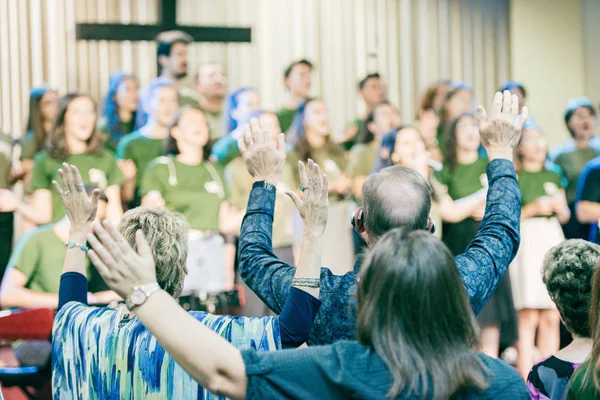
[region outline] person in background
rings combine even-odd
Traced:
[[[38,227],[28,233],[19,240],[11,257],[7,270],[0,287],[0,305],[4,308],[57,308],[61,266],[64,262],[66,251],[65,243],[67,243],[71,226],[66,214],[62,219],[53,224]],[[86,269],[88,278],[90,282],[88,297],[90,303],[108,304],[115,300],[121,300],[114,292],[110,291],[98,274],[88,262]],[[102,193],[99,198],[98,209],[96,220],[101,220],[105,217],[108,200]],[[93,187],[85,186],[86,193],[91,196]]]
[[[352,191],[352,180],[345,174],[346,162],[343,149],[333,142],[330,133],[331,129],[329,113],[323,101],[318,98],[311,98],[298,108],[291,127],[286,135],[289,148],[286,161],[292,170],[294,177],[298,176],[298,161],[303,161],[311,159],[320,165],[325,174],[329,176],[329,221],[328,228],[323,236],[324,244],[323,262],[330,268],[333,274],[342,275],[351,269],[354,252],[354,245],[351,228],[348,223],[348,217],[351,213],[353,204],[349,199]],[[293,187],[302,189],[300,181],[296,180]],[[296,237],[300,238],[300,229],[296,229]]]
[[[360,203],[362,195],[362,185],[367,177],[373,169],[375,165],[384,135],[397,128],[400,122],[396,117],[392,107],[388,102],[383,102],[374,106],[361,125],[361,131],[357,138],[353,139],[355,143],[350,151],[346,172],[349,177],[353,180],[353,190],[354,198]]]
[[[357,143],[358,136],[363,126],[363,121],[368,118],[369,115],[377,105],[385,101],[387,96],[385,85],[382,81],[379,73],[370,73],[358,83],[358,91],[365,105],[365,111],[362,117],[357,117],[347,127],[342,138],[341,143],[345,150],[348,151]]]
[[[541,271],[546,251],[565,240],[560,224],[569,221],[570,214],[560,174],[545,168],[545,163],[547,156],[547,142],[540,128],[529,120],[525,125],[523,134],[516,152],[519,185],[522,191],[521,238],[521,246],[509,270],[515,308],[518,312],[518,347],[517,368],[523,377],[526,378],[534,362],[534,351],[537,332],[537,347],[544,359],[559,350],[560,340],[560,316],[543,283]]]
[[[457,201],[471,195],[488,186],[486,171],[488,160],[479,155],[481,140],[478,127],[473,116],[469,114],[464,114],[451,122],[445,134],[446,143],[445,147],[446,151],[443,169],[436,174],[437,180],[443,185],[447,187],[447,191],[452,200]],[[509,278],[506,274],[500,281],[498,288],[491,297],[489,302],[478,316],[478,320],[482,329],[481,333],[482,351],[492,357],[498,357],[500,342],[500,327],[507,329],[516,330],[516,324]],[[471,215],[461,215],[462,219],[455,218],[448,220],[444,220],[442,239],[455,256],[465,251],[478,232],[485,212],[485,202],[472,211]],[[470,203],[464,201],[465,208]]]
[[[473,111],[473,95],[472,88],[463,82],[452,82],[447,89],[442,105],[439,112],[439,121],[437,133],[438,146],[443,157],[446,157],[446,146],[448,139],[450,124],[462,115]]]
[[[122,137],[134,131],[136,113],[138,106],[138,82],[136,77],[132,74],[128,74],[118,71],[111,75],[109,83],[109,88],[104,100],[104,105],[99,123],[100,129],[106,136],[106,145],[110,150],[115,151],[118,143]],[[124,168],[120,163],[122,170]]]
[[[566,327],[573,334],[573,341],[566,347],[533,366],[527,378],[527,383],[532,399],[536,400],[555,399],[564,399],[570,381],[574,372],[590,355],[592,348],[592,336],[593,328],[590,330],[590,307],[593,296],[592,287],[595,272],[600,264],[600,246],[581,240],[574,239],[565,241],[555,246],[546,253],[543,263],[542,276],[549,295],[555,304]],[[586,399],[592,399],[595,397],[582,397]]]
[[[306,257],[320,251],[319,233],[326,222],[326,212],[321,201],[327,194],[325,177],[321,182],[318,166],[309,163],[307,170],[312,182],[308,189],[311,199],[297,200],[307,230],[296,278],[285,306],[286,310],[280,317],[249,318],[213,315],[205,312],[184,312],[175,301],[181,292],[186,273],[185,263],[188,250],[187,235],[188,225],[183,216],[176,212],[139,207],[125,213],[117,230],[111,223],[93,223],[93,234],[88,233],[95,217],[98,192],[90,200],[74,190],[82,181],[77,169],[65,163],[60,173],[64,188],[73,188],[63,199],[72,226],[68,239],[78,245],[67,249],[59,291],[59,309],[53,329],[52,365],[54,397],[61,399],[74,397],[100,399],[112,398],[215,399],[220,398],[197,384],[157,342],[155,337],[140,324],[145,321],[144,306],[167,293],[167,302],[172,302],[176,308],[175,315],[181,313],[218,334],[219,340],[226,340],[237,348],[252,348],[262,352],[297,347],[306,341],[320,303],[318,299],[320,285],[318,256]],[[105,280],[113,283],[114,279],[104,275],[108,266],[113,269],[114,263],[105,257],[108,251],[120,250],[113,260],[129,270],[141,271],[131,265],[138,264],[150,279],[135,288],[119,286],[129,294],[125,297],[127,310],[89,307],[86,300],[85,251],[79,244],[87,242],[94,248],[88,254]],[[58,193],[66,192],[55,182]],[[303,167],[303,182],[309,181]],[[170,317],[159,313],[161,319]],[[196,354],[196,348],[187,349]],[[142,349],[130,352],[125,349]]]
[[[51,190],[52,180],[56,178],[61,163],[66,160],[81,169],[85,184],[97,187],[104,191],[108,200],[106,218],[117,223],[122,213],[120,186],[123,181],[123,176],[112,153],[103,147],[103,135],[97,128],[97,105],[91,97],[76,93],[71,93],[62,97],[54,125],[49,137],[47,149],[37,154],[30,184],[30,195],[27,203],[21,201],[14,193],[0,188],[0,211],[15,211],[25,219],[36,225],[45,225],[52,222],[57,222],[65,215],[59,195]]]
[[[590,228],[589,235],[586,239],[595,243],[600,243],[599,220],[600,222],[600,155],[587,163],[584,167],[579,177],[575,205],[576,215],[580,224],[589,224]]]
[[[527,103],[527,92],[525,88],[521,83],[514,81],[509,81],[500,87],[499,91],[503,91],[508,90],[513,94],[517,95],[519,102],[518,107],[518,111],[520,115],[522,109]],[[531,117],[528,118],[529,125],[535,123]]]
[[[229,93],[226,103],[224,114],[225,120],[225,128],[223,136],[211,147],[211,160],[225,165],[240,155],[237,145],[237,141],[243,134],[243,124],[249,121],[249,116],[260,109],[260,95],[258,91],[251,87],[241,87]],[[280,131],[279,127],[276,131]]]
[[[568,204],[571,211],[571,217],[568,223],[563,226],[564,233],[566,238],[579,238],[588,239],[590,226],[579,222],[576,215],[575,205],[579,175],[587,162],[600,155],[600,144],[595,136],[598,120],[595,108],[588,98],[578,98],[569,100],[564,118],[572,138],[552,151],[549,156],[550,160],[560,167],[567,181],[566,191]]]
[[[3,133],[0,128],[0,280],[4,274],[7,265],[12,252],[13,245],[14,223],[14,215],[13,211],[4,211],[4,193],[8,195],[7,197],[12,197],[9,192],[16,176],[18,175],[13,168],[13,154],[12,139],[10,135]]]
[[[440,80],[430,85],[423,93],[420,98],[418,109],[415,116],[416,124],[426,144],[427,149],[433,159],[439,162],[443,162],[443,156],[440,149],[440,145],[438,137],[438,131],[440,127],[440,118],[441,110],[447,93],[453,82],[449,80]]]
[[[285,103],[281,108],[275,112],[278,118],[282,132],[287,133],[288,129],[292,126],[295,116],[297,110],[310,96],[312,80],[313,64],[305,59],[293,62],[284,70],[284,86],[287,91]]]
[[[29,99],[29,114],[26,133],[19,141],[21,148],[21,163],[25,176],[28,183],[34,164],[33,160],[36,154],[41,151],[46,149],[48,137],[58,110],[58,92],[47,85],[31,88]]]
[[[140,189],[146,167],[151,161],[163,154],[165,141],[169,134],[169,127],[179,107],[176,91],[170,80],[162,78],[154,81],[153,85],[148,91],[149,100],[146,102],[149,114],[148,122],[140,129],[122,138],[117,147],[116,156],[128,173],[125,177],[125,181],[121,189],[121,194],[124,202],[132,208],[138,206],[141,201]],[[129,164],[133,163],[133,167]]]
[[[149,163],[144,173],[141,186],[142,205],[155,208],[162,207],[182,213],[190,226],[189,235],[189,249],[187,261],[187,275],[181,296],[191,296],[197,294],[214,294],[232,290],[234,283],[234,256],[226,260],[225,251],[226,244],[222,235],[233,235],[241,224],[243,214],[230,205],[224,174],[224,167],[208,160],[210,152],[209,136],[207,119],[199,109],[188,106],[181,109],[174,119],[169,129],[169,135],[165,147],[165,156],[160,157]],[[231,253],[236,254],[233,247]]]
[[[223,109],[227,92],[227,76],[224,71],[223,66],[214,62],[200,64],[195,77],[195,88],[197,95],[198,103],[196,104],[192,101],[180,101],[181,106],[189,105],[199,108],[204,114],[208,122],[210,135],[210,141],[211,145],[224,135],[223,120]]]
[[[273,222],[273,253],[281,260],[291,265],[296,265],[293,248],[294,244],[293,225],[293,216],[295,212],[294,204],[285,193],[294,189],[294,183],[293,172],[290,165],[286,163],[280,179],[276,184],[277,194]],[[247,168],[241,155],[227,165],[225,173],[229,189],[231,205],[244,214],[247,206],[254,181]],[[274,113],[261,111],[251,114],[249,120],[257,118],[264,131],[272,136],[275,141],[281,132],[278,119]],[[246,306],[244,310],[244,315],[251,316],[262,316],[272,314],[271,310],[259,299],[253,291],[244,284],[246,288]],[[241,224],[235,234],[239,237]]]
[[[434,171],[439,171],[443,167],[432,156],[427,149],[425,141],[416,126],[404,125],[397,130],[394,143],[390,150],[391,165],[399,165],[411,168],[416,171],[429,182],[432,188],[432,200],[430,216],[435,224],[435,234],[438,238],[442,238],[443,226],[442,221],[452,222],[459,221],[469,216],[476,210],[485,204],[487,189],[483,188],[470,195],[455,201],[448,195],[448,189],[438,181],[434,175]]]

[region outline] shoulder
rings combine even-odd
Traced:
[[[116,163],[116,158],[114,154],[114,153],[109,150],[105,149],[104,148],[101,152],[96,155],[93,155],[99,158],[108,162]]]
[[[170,165],[171,165],[175,166],[175,164],[172,157],[168,156],[162,156],[155,158],[151,161],[150,161],[146,167],[146,172],[153,171],[155,172],[163,170],[167,171]]]
[[[478,353],[478,356],[483,363],[489,370],[491,374],[490,379],[490,385],[486,391],[494,398],[508,398],[512,399],[529,398],[529,393],[525,384],[522,378],[516,369],[501,360],[492,358],[481,353]]]
[[[46,241],[49,236],[53,234],[52,228],[53,224],[37,227],[28,232],[21,237],[18,241],[15,249],[14,250],[14,254],[21,253],[25,248],[30,248]]]
[[[485,169],[489,163],[489,159],[486,157],[481,157],[477,160],[476,164],[478,167],[483,168]]]

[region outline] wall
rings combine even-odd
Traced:
[[[565,126],[563,116],[568,99],[588,94],[585,76],[585,64],[583,54],[582,6],[580,0],[512,0],[510,7],[510,40],[512,77],[525,85],[529,95],[528,103],[530,113],[542,127],[548,136],[551,147],[570,137]]]
[[[265,107],[274,108],[282,102],[284,90],[281,77],[284,67],[292,60],[305,57],[314,61],[317,67],[313,93],[324,97],[330,109],[336,134],[362,109],[356,91],[357,81],[369,72],[380,71],[388,82],[390,101],[400,106],[405,122],[411,122],[418,93],[429,83],[440,78],[462,79],[474,86],[477,101],[488,100],[498,84],[506,79],[509,71],[508,0],[179,0],[178,21],[183,24],[251,26],[253,30],[253,44],[193,44],[190,53],[190,72],[203,60],[215,60],[226,64],[231,87],[243,84],[255,85],[260,89]],[[16,137],[21,134],[27,112],[27,97],[30,86],[47,82],[64,92],[78,89],[100,99],[107,86],[110,72],[119,68],[137,73],[143,85],[155,75],[155,43],[76,42],[75,22],[124,22],[152,23],[156,21],[156,0],[0,0],[0,125]]]

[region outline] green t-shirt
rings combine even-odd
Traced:
[[[49,293],[58,294],[61,274],[66,255],[66,246],[53,230],[54,224],[50,224],[33,229],[21,238],[16,246],[8,264],[7,268],[14,268],[20,271],[27,277],[26,288],[39,293]],[[90,262],[86,259],[87,276],[90,281],[89,292],[107,290],[106,286],[99,276],[93,273]]]
[[[284,192],[293,190],[292,185],[294,181],[289,164],[286,164],[276,188],[276,196],[273,225],[273,229],[272,246],[275,248],[279,247],[290,246],[294,243],[292,214],[295,207],[292,201]],[[229,163],[226,168],[226,176],[230,194],[230,203],[239,209],[246,209],[248,202],[250,193],[254,182],[252,177],[247,170],[246,166],[242,158],[238,157]]]
[[[359,118],[355,118],[349,125],[350,126],[354,126],[356,129],[356,131],[355,136],[341,144],[346,151],[350,151],[356,144],[356,140],[360,132],[362,125],[363,120]]]
[[[296,112],[296,109],[281,108],[275,112],[280,124],[281,130],[282,132],[286,133],[291,126]]]
[[[337,179],[341,175],[343,174],[346,168],[346,162],[344,152],[341,148],[338,148],[330,150],[326,148],[311,149],[310,158],[320,166],[320,170],[322,174],[327,174],[330,182]],[[286,161],[291,169],[293,178],[293,190],[298,190],[300,186],[300,181],[298,167],[298,161],[301,159],[296,151],[290,151],[287,155]],[[329,199],[332,201],[340,200],[340,195],[331,192]],[[307,160],[302,158],[302,161],[306,164]]]
[[[593,148],[579,148],[572,151],[563,153],[557,156],[554,162],[561,168],[568,182],[566,190],[567,198],[567,202],[572,205],[575,201],[579,174],[587,162],[599,155]]]
[[[117,147],[116,156],[117,159],[132,160],[135,164],[137,172],[136,175],[136,191],[140,188],[142,183],[144,171],[149,163],[156,158],[164,154],[164,139],[152,139],[145,136],[138,130],[128,135],[121,139]]]
[[[10,187],[9,180],[9,174],[12,162],[12,150],[11,137],[8,135],[0,133],[0,189],[7,189]]]
[[[39,150],[36,143],[34,131],[30,130],[20,139],[21,149],[21,160],[26,159],[33,160],[36,154]]]
[[[121,185],[123,181],[123,176],[116,162],[114,155],[109,150],[104,150],[99,154],[93,154],[87,153],[70,155],[64,162],[74,165],[78,168],[83,180],[84,184],[96,187],[102,190],[115,185]],[[56,191],[52,184],[52,180],[61,181],[58,171],[62,166],[63,161],[52,158],[47,151],[42,151],[35,156],[35,162],[30,185],[31,185],[30,192],[40,189],[46,189],[51,191],[52,197],[52,222],[56,222],[62,218],[65,213],[63,204],[60,195]]]
[[[559,190],[564,188],[561,182],[561,177],[558,173],[544,169],[540,170],[542,171],[531,173],[532,172],[523,171],[518,174],[518,182],[522,192],[522,207],[534,202],[537,199],[544,196],[554,196]]]
[[[98,122],[99,130],[104,133],[105,137],[105,148],[113,152],[117,152],[116,151],[118,144],[122,138],[128,135],[134,131],[136,115],[134,112],[130,121],[126,122],[121,122],[115,130],[115,132],[111,131],[108,125],[108,121],[105,117],[101,117]]]
[[[191,229],[214,231],[219,231],[219,211],[222,202],[228,200],[228,194],[224,174],[224,167],[206,161],[199,165],[192,166],[183,164],[172,156],[155,158],[148,166],[144,174],[140,192],[142,197],[152,191],[158,191],[162,196],[168,209],[181,213],[186,217]]]
[[[370,144],[357,144],[351,149],[348,161],[346,172],[349,177],[354,178],[361,176],[368,176],[371,172],[377,159],[378,153],[378,149]]]
[[[487,182],[486,168],[489,160],[485,158],[480,158],[473,163],[469,164],[458,164],[452,169],[445,165],[441,171],[435,173],[436,179],[448,188],[448,193],[453,200],[457,200],[470,195],[483,188]]]

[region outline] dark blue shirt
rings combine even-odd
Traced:
[[[245,399],[385,399],[393,381],[387,367],[378,355],[371,349],[356,341],[342,341],[329,346],[315,346],[310,348],[272,352],[259,352],[250,349],[242,351],[248,382]],[[488,387],[483,393],[471,388],[462,389],[453,399],[501,399],[512,400],[529,399],[529,393],[523,380],[517,371],[502,361],[478,353],[479,358],[488,370]],[[405,399],[422,399],[419,393],[402,393],[396,398]],[[432,399],[430,390],[427,398]]]
[[[478,314],[491,296],[518,250],[520,235],[521,191],[517,182],[514,165],[506,160],[493,160],[487,167],[489,186],[486,212],[478,233],[465,252],[455,258],[460,274],[474,313]],[[272,230],[275,196],[275,188],[270,185],[257,182],[251,191],[247,209],[242,226],[239,243],[239,263],[241,278],[274,312],[281,313],[296,269],[281,261],[274,255],[272,247]],[[344,275],[333,275],[328,268],[321,268],[320,300],[322,304],[314,322],[310,337],[309,344],[329,344],[342,339],[351,339],[355,338],[356,320],[351,303],[355,293],[357,275],[361,266],[361,259],[357,258],[354,269]]]
[[[579,176],[578,181],[575,205],[580,201],[585,201],[597,203],[600,203],[600,156],[599,156],[587,162]],[[590,231],[588,240],[596,243],[600,243],[598,232],[599,227],[597,221],[590,224]]]

